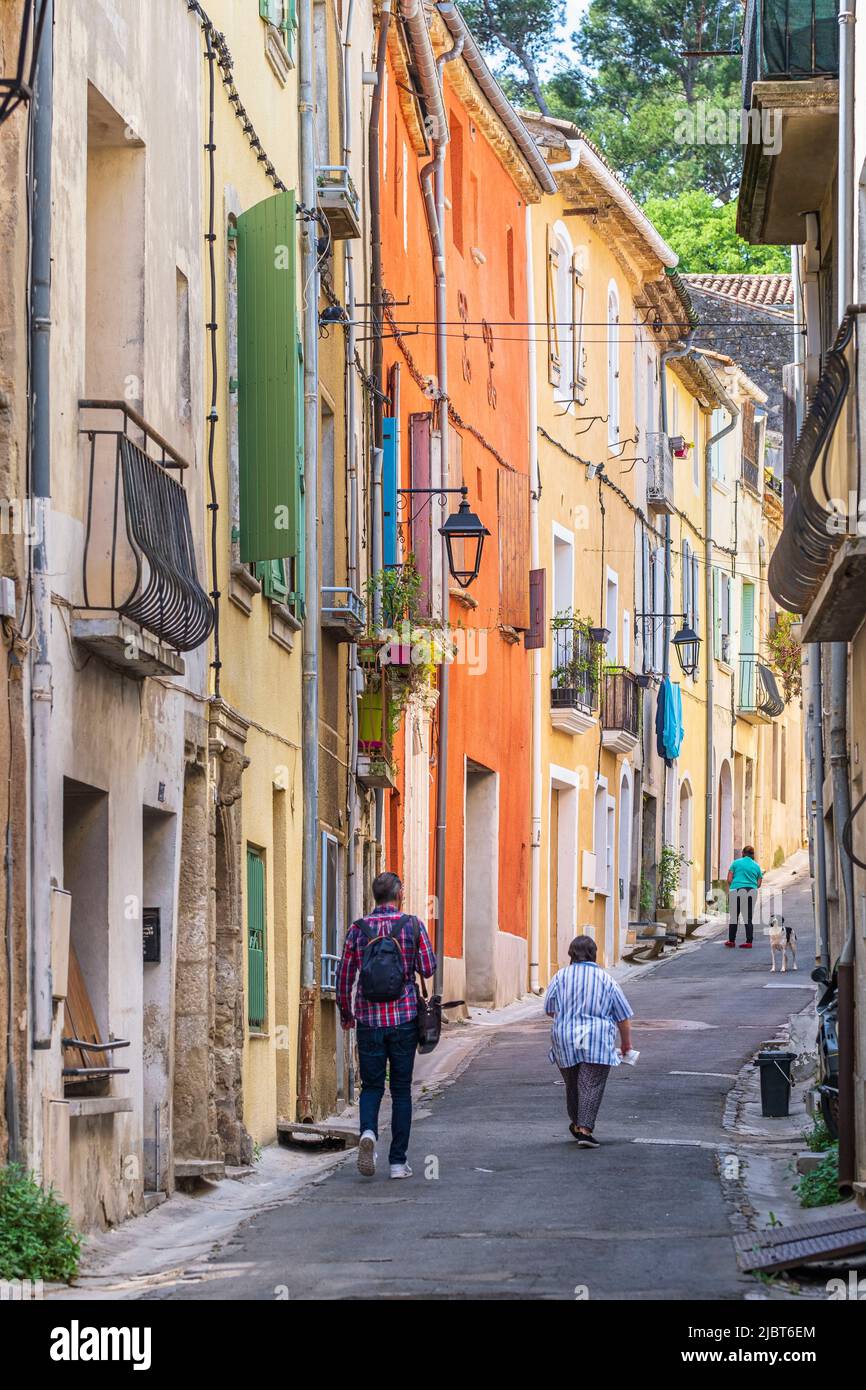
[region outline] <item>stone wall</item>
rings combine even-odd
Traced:
[[[794,357],[792,315],[789,325],[781,313],[767,311],[753,305],[741,304],[701,291],[689,284],[689,294],[699,319],[693,345],[724,354],[732,358],[767,395],[768,429],[782,431],[782,369]]]

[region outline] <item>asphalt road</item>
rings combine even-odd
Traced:
[[[539,1019],[499,1030],[456,1081],[425,1102],[414,1126],[410,1156],[415,1175],[410,1181],[390,1181],[382,1151],[376,1179],[361,1179],[352,1156],[299,1198],[246,1222],[227,1246],[148,1298],[260,1300],[329,1298],[562,1299],[739,1299],[754,1285],[738,1274],[716,1162],[726,1143],[722,1122],[725,1097],[740,1067],[792,1012],[805,1006],[811,960],[802,929],[799,973],[770,976],[768,939],[758,934],[754,951],[725,950],[721,937],[629,984],[639,1064],[612,1070],[596,1131],[603,1144],[599,1151],[580,1150],[568,1133],[562,1079],[547,1059],[548,1025]],[[785,915],[806,920],[807,886],[802,884],[786,894]]]

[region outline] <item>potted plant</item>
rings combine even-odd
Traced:
[[[658,867],[657,901],[656,914],[657,920],[670,927],[675,926],[678,918],[683,913],[680,903],[682,870],[693,863],[679,847],[664,843]]]
[[[567,706],[580,705],[590,709],[595,708],[599,677],[599,644],[593,640],[588,620],[568,609],[557,613],[552,620],[554,664],[551,672],[553,705]]]

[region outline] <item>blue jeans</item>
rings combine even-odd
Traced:
[[[361,1083],[360,1108],[360,1131],[370,1130],[378,1137],[378,1115],[384,1092],[387,1066],[392,1106],[389,1163],[400,1164],[406,1161],[412,1118],[411,1086],[417,1043],[417,1020],[413,1019],[393,1027],[376,1027],[358,1024],[356,1032]]]

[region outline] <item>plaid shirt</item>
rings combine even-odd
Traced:
[[[336,996],[343,1023],[354,1021],[360,1024],[375,1027],[393,1027],[411,1020],[418,1014],[414,980],[416,970],[425,978],[433,977],[437,961],[426,931],[418,919],[407,915],[405,923],[395,938],[403,957],[407,982],[402,995],[396,1000],[379,1003],[366,1001],[358,989],[353,1010],[352,995],[367,939],[359,925],[353,924],[346,936],[337,975]],[[361,919],[365,925],[377,926],[379,936],[386,936],[401,913],[395,906],[386,904],[378,906],[368,917]],[[417,951],[413,947],[415,929],[418,933]]]

